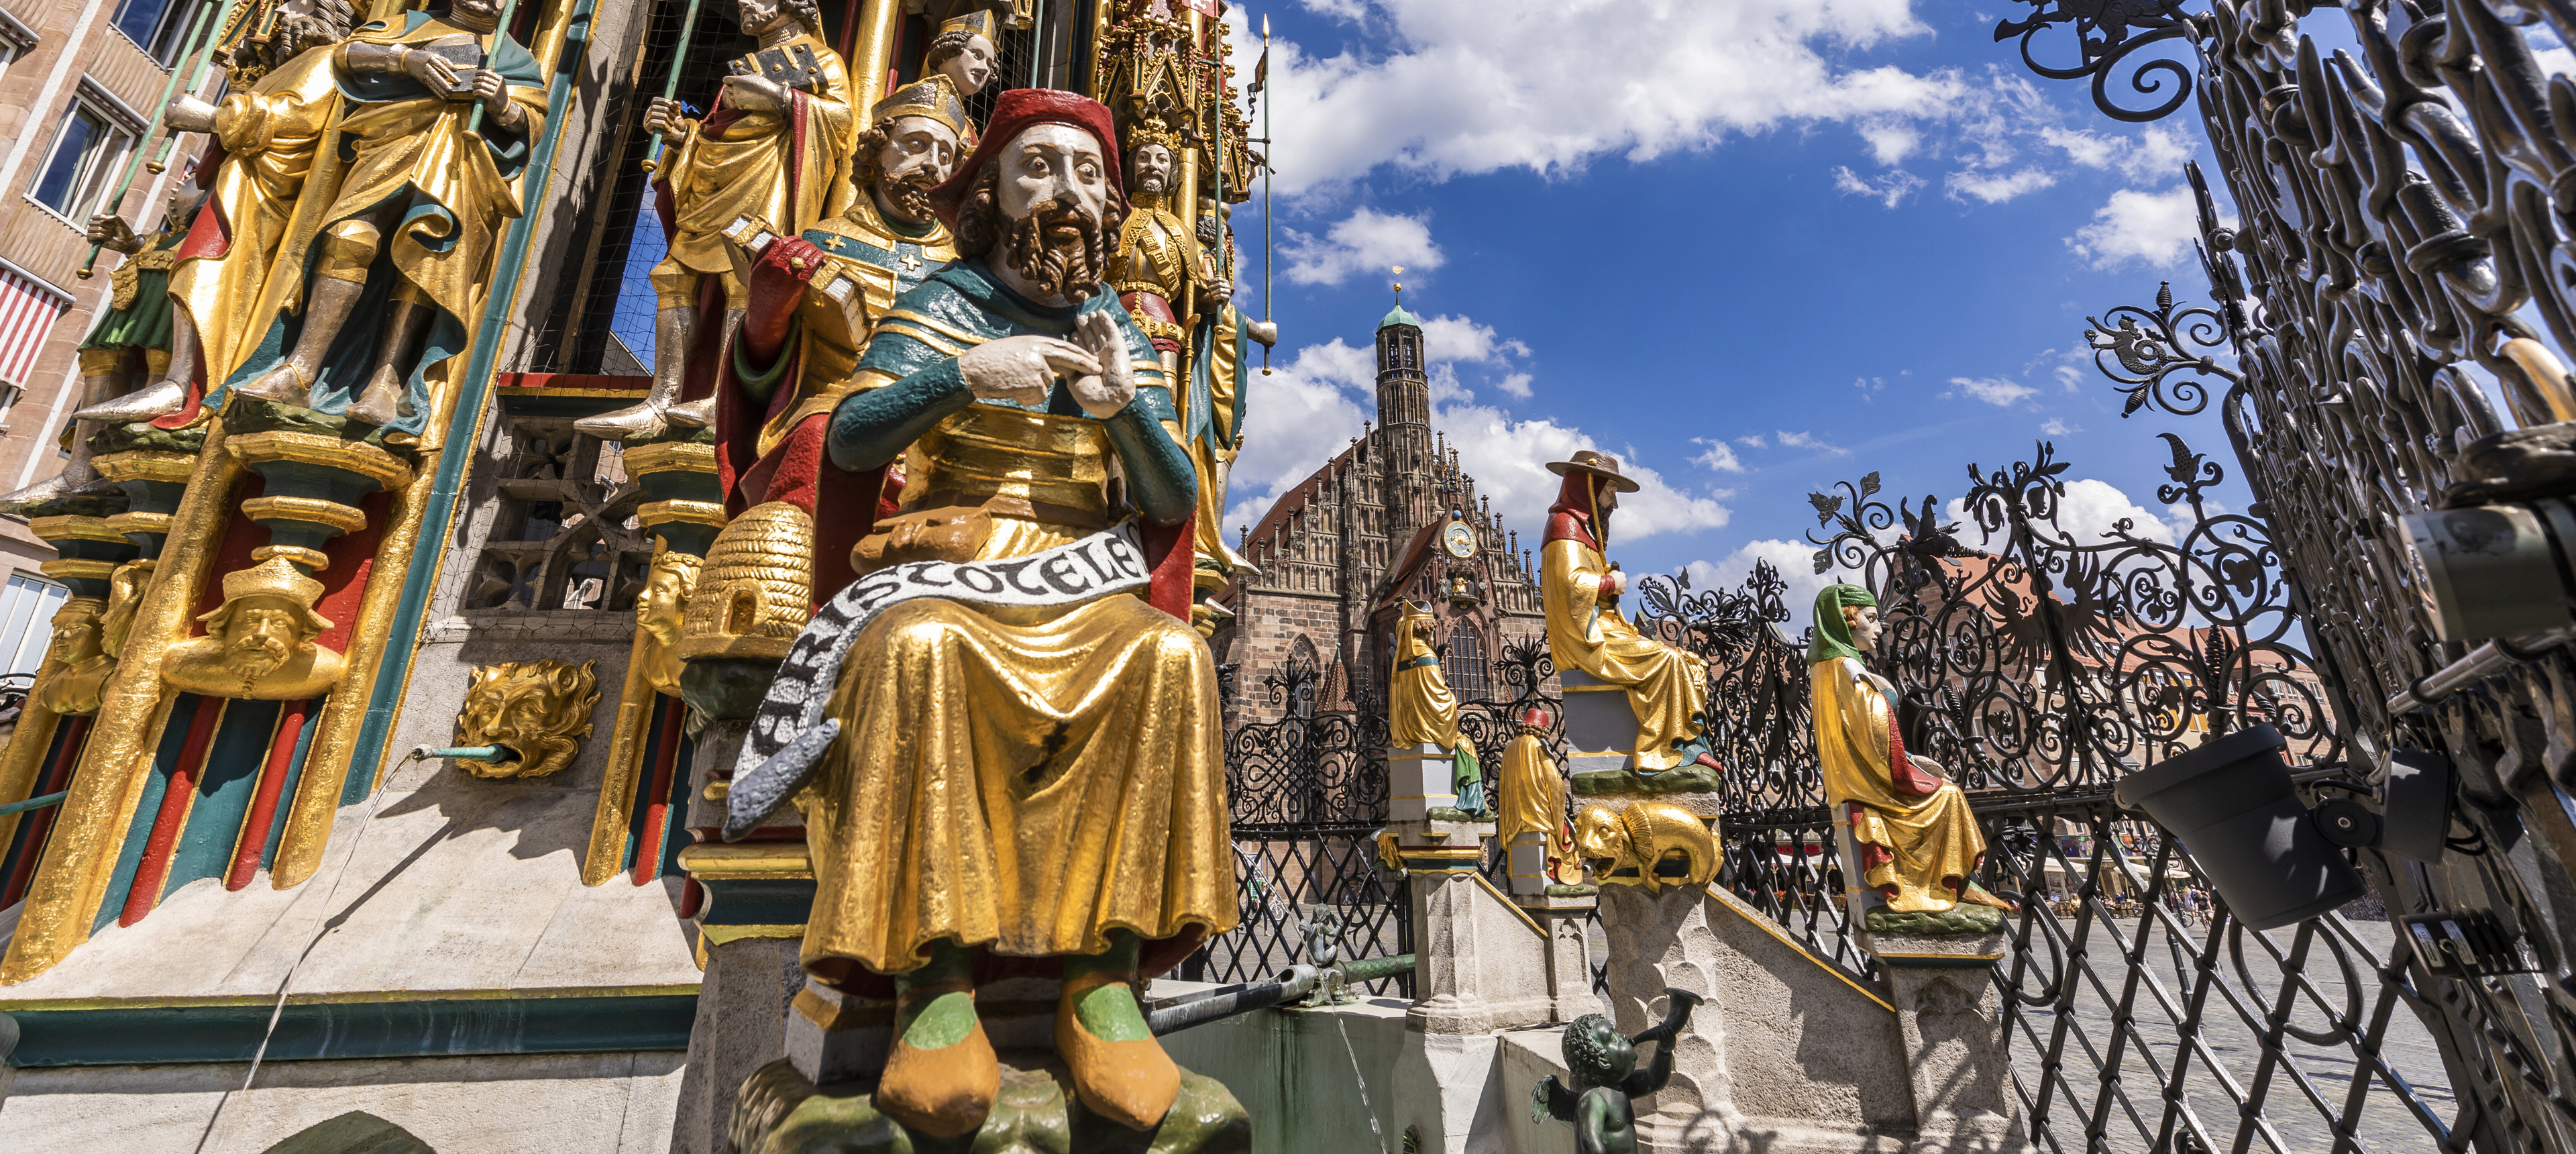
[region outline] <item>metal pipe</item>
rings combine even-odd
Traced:
[[[682,20],[679,35],[661,99],[667,101],[675,98],[677,88],[681,80],[701,5],[701,0],[690,0]],[[665,147],[665,136],[656,132],[649,144],[647,157],[642,163],[643,171],[655,172]]]
[[[2500,638],[2487,642],[2456,661],[2420,679],[2387,700],[2385,708],[2392,719],[2428,706],[2461,688],[2502,672],[2511,665],[2532,660],[2544,653],[2576,639],[2576,630],[2553,630],[2507,638]]]
[[[425,745],[416,748],[414,760],[430,759],[463,760],[498,762],[509,760],[507,748],[500,746],[450,747],[434,747]]]
[[[0,816],[8,816],[50,807],[58,804],[68,797],[68,789],[0,807]]]
[[[1162,1002],[1146,1014],[1150,1031],[1158,1036],[1303,998],[1324,984],[1328,974],[1341,984],[1377,980],[1413,971],[1416,955],[1407,954],[1363,960],[1323,969],[1301,964],[1292,966],[1278,977],[1266,982],[1240,984],[1195,992]]]

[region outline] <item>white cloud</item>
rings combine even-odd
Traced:
[[[1893,209],[1909,195],[1923,185],[1923,179],[1901,169],[1895,170],[1873,181],[1859,176],[1847,167],[1837,166],[1834,170],[1834,183],[1837,191],[1847,195],[1859,195],[1879,201],[1884,207]]]
[[[2026,167],[2008,174],[1976,171],[1952,172],[1945,181],[1950,199],[1962,201],[1973,199],[1988,204],[2001,203],[2054,185],[2057,177],[2036,166]]]
[[[1520,399],[1529,399],[1534,391],[1531,385],[1532,375],[1526,372],[1510,373],[1494,382],[1496,388],[1510,396]]]
[[[1750,577],[1757,562],[1768,561],[1784,581],[1783,601],[1791,616],[1779,625],[1790,638],[1798,638],[1810,627],[1815,596],[1825,585],[1854,577],[1848,570],[1816,574],[1812,558],[1818,547],[1809,542],[1780,539],[1762,539],[1748,542],[1718,561],[1692,561],[1687,567],[1695,590],[1734,589]]]
[[[1369,413],[1351,396],[1352,390],[1366,391],[1373,376],[1372,352],[1366,348],[1353,349],[1339,339],[1301,349],[1294,362],[1280,365],[1272,375],[1247,374],[1247,411],[1254,415],[1233,470],[1228,496],[1235,502],[1226,515],[1224,530],[1230,542],[1237,526],[1253,526],[1283,494],[1349,445],[1349,439],[1358,436]]]
[[[1663,533],[1687,533],[1725,526],[1731,518],[1731,509],[1722,502],[1732,494],[1725,489],[1694,490],[1666,479],[1660,471],[1639,461],[1631,449],[1606,450],[1583,431],[1544,419],[1516,420],[1495,407],[1457,403],[1435,409],[1434,424],[1460,452],[1461,465],[1509,528],[1517,529],[1525,538],[1536,538],[1544,524],[1544,512],[1558,492],[1562,480],[1544,467],[1547,462],[1566,460],[1577,448],[1610,451],[1621,460],[1621,472],[1641,485],[1640,491],[1622,496],[1611,528],[1613,542],[1632,542]]]
[[[1767,447],[1766,437],[1757,433],[1736,438],[1736,443],[1742,444],[1752,448],[1762,448]]]
[[[1466,0],[1309,0],[1307,8],[1360,24],[1380,51],[1349,49],[1318,57],[1293,40],[1273,39],[1270,62],[1272,117],[1283,129],[1272,152],[1280,192],[1295,193],[1345,184],[1382,165],[1438,177],[1519,168],[1554,174],[1613,153],[1637,160],[1708,146],[1727,136],[1801,124],[1840,123],[1860,129],[1880,157],[1905,154],[1904,123],[1939,113],[1965,85],[1954,71],[1914,74],[1892,66],[1854,68],[1837,63],[1848,53],[1930,33],[1907,0],[1734,0],[1728,3],[1657,3],[1599,10],[1570,20],[1561,6]],[[1257,13],[1246,11],[1231,22],[1237,60],[1249,62],[1260,52]]]
[[[1493,363],[1512,356],[1525,357],[1531,354],[1529,347],[1520,340],[1500,337],[1492,327],[1475,322],[1468,318],[1444,315],[1423,320],[1424,356],[1428,362],[1463,361]]]
[[[1848,455],[1848,450],[1826,443],[1807,432],[1778,431],[1775,435],[1777,443],[1782,447],[1807,449],[1831,455]]]
[[[1426,221],[1420,217],[1383,213],[1361,206],[1349,217],[1330,226],[1321,238],[1292,228],[1284,230],[1287,237],[1279,247],[1286,264],[1283,271],[1290,282],[1305,285],[1338,285],[1360,273],[1386,273],[1400,265],[1410,274],[1435,269],[1445,263],[1445,256],[1432,240]]]
[[[2041,433],[2048,436],[2063,436],[2082,431],[2078,428],[2070,425],[2064,420],[2060,418],[2051,418],[2043,423],[2040,429]]]
[[[2088,478],[2066,482],[2064,494],[2055,511],[2054,525],[2078,546],[2101,545],[2107,540],[2106,535],[2123,519],[2132,522],[2128,531],[2131,535],[2168,543],[2175,540],[2173,528],[2162,518],[2108,482]],[[1962,523],[1961,542],[1975,545],[1980,529],[1965,507],[1964,499],[1953,499],[1947,505],[1948,519]]]
[[[1949,382],[1957,389],[1943,396],[1954,397],[1963,394],[1971,398],[2000,407],[2014,407],[2039,392],[2034,387],[2001,377],[1984,378],[1952,377]]]
[[[2135,136],[2104,135],[2092,129],[2051,126],[2039,129],[2040,140],[2065,152],[2069,160],[2088,168],[2117,171],[2133,181],[2157,183],[2178,175],[2182,166],[2195,152],[2189,137],[2170,126],[2149,126]]]
[[[1732,448],[1723,441],[1700,438],[1691,438],[1692,443],[1705,446],[1705,450],[1699,455],[1692,458],[1692,462],[1712,471],[1735,473],[1745,472],[1745,468]]]
[[[2105,206],[2095,212],[2094,222],[2079,229],[2067,242],[2070,249],[2098,269],[2110,270],[2138,262],[2156,268],[2172,267],[2186,259],[2199,232],[2193,192],[2186,184],[2155,192],[2125,189],[2114,192]]]

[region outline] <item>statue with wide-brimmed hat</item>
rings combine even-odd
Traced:
[[[1546,467],[1564,479],[1556,502],[1550,509],[1540,560],[1550,653],[1559,670],[1575,670],[1624,689],[1638,724],[1628,768],[1644,776],[1694,764],[1714,771],[1720,767],[1705,738],[1708,680],[1705,660],[1645,636],[1623,614],[1618,603],[1628,584],[1624,573],[1605,556],[1611,518],[1619,494],[1637,492],[1642,486],[1621,472],[1616,457],[1586,448]]]

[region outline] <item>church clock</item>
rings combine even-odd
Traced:
[[[1463,560],[1472,557],[1476,550],[1476,536],[1472,528],[1462,521],[1454,520],[1443,530],[1442,543],[1447,552],[1455,558]]]

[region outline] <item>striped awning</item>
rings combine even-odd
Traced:
[[[0,268],[0,383],[25,388],[54,323],[68,308],[70,300],[48,285],[8,268]]]

